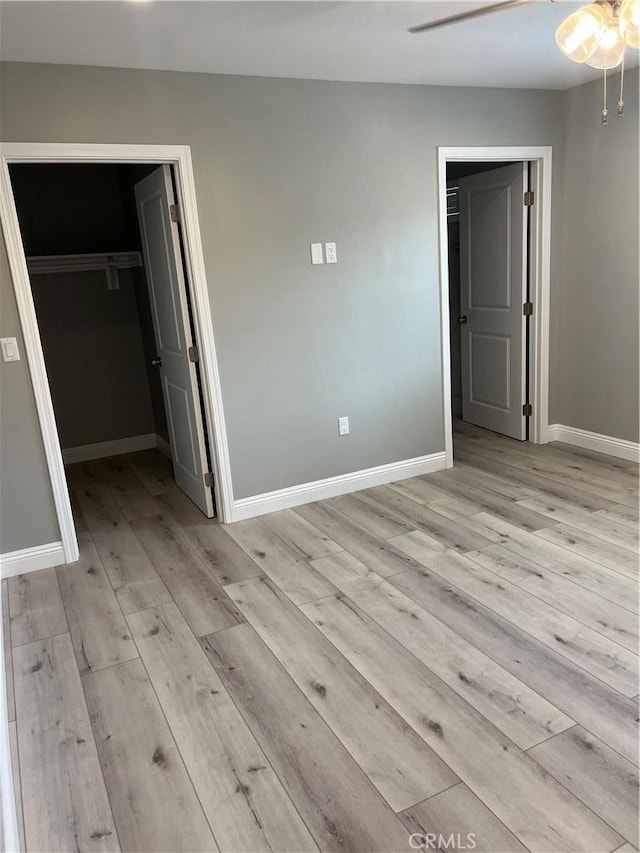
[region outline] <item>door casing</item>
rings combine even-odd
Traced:
[[[71,163],[166,164],[174,167],[178,200],[181,209],[185,258],[197,345],[199,349],[207,428],[214,473],[216,504],[219,520],[226,522],[233,520],[233,494],[227,438],[217,358],[196,201],[195,183],[189,146],[160,145],[38,143],[3,143],[0,147],[0,216],[23,335],[24,342],[65,558],[67,564],[79,559],[79,550],[52,401],[10,176],[9,165],[15,163]]]
[[[437,150],[440,302],[443,416],[446,461],[447,467],[453,467],[453,431],[451,405],[451,393],[448,240],[446,191],[447,187],[446,167],[448,162],[501,162],[526,161],[532,164],[529,190],[534,190],[535,198],[530,223],[529,252],[531,300],[534,306],[530,329],[529,378],[530,400],[533,410],[530,422],[529,440],[536,444],[548,443],[549,349],[551,211],[552,163],[552,146],[486,146],[454,147],[442,146]]]

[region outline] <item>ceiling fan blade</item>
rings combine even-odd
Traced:
[[[535,2],[537,0],[503,0],[503,2],[496,3],[477,9],[411,27],[408,30],[409,33],[419,33],[438,28],[451,25],[462,21],[479,17],[505,10],[509,8],[514,7],[528,3]]]

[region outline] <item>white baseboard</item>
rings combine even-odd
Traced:
[[[560,424],[553,424],[548,426],[548,441],[557,441],[635,462],[640,462],[640,443],[600,434]]]
[[[238,521],[284,509],[368,488],[445,469],[446,465],[446,455],[443,451],[432,454],[366,469],[236,500],[233,509],[233,521]]]
[[[6,553],[0,555],[0,577],[5,578],[64,564],[67,563],[62,543],[60,541]]]
[[[65,464],[69,464],[123,454],[156,447],[158,438],[155,433],[133,436],[106,442],[67,448],[63,448],[62,453]]]

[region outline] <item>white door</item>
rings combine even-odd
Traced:
[[[524,195],[527,185],[526,163],[516,163],[459,180],[460,264],[460,310],[462,362],[462,420],[520,440],[526,439],[526,418],[522,411],[526,400],[526,344],[524,304],[526,298],[527,242],[526,236],[527,220]]]
[[[160,374],[176,483],[209,518],[214,515],[212,489],[204,483],[208,467],[196,366],[189,358],[189,349],[193,344],[188,309],[178,226],[171,218],[171,207],[175,202],[170,167],[164,164],[136,185],[135,192],[145,268],[149,291],[158,362]]]

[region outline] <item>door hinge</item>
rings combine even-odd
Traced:
[[[199,362],[199,355],[197,346],[190,346],[188,349],[188,358],[190,362],[197,363]]]
[[[171,221],[177,223],[181,222],[181,213],[179,204],[170,204],[170,217]]]
[[[523,405],[523,416],[532,416],[532,405],[528,403],[527,403]]]
[[[524,193],[524,197],[523,201],[525,206],[533,206],[535,199],[535,195],[534,191],[528,191]]]
[[[523,304],[523,315],[525,316],[529,316],[533,315],[533,303],[531,302],[527,302]]]
[[[204,485],[207,487],[211,488],[214,486],[214,482],[213,473],[211,472],[206,472],[204,475]]]

